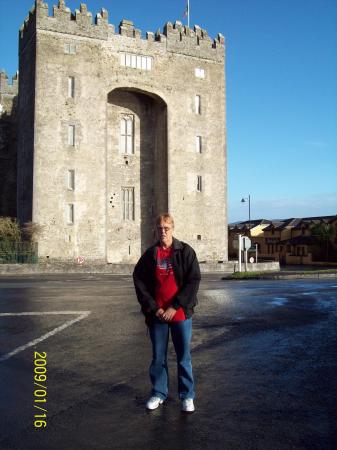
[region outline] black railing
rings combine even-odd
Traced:
[[[33,264],[38,262],[38,244],[33,242],[17,242],[2,240],[0,240],[0,264]]]

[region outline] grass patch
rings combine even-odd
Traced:
[[[256,271],[250,271],[248,272],[235,272],[227,277],[225,278],[236,279],[246,279],[257,278],[261,278],[265,277],[268,272]],[[269,273],[273,273],[274,275],[274,271]]]

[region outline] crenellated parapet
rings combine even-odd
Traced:
[[[12,78],[12,83],[9,83],[9,79],[7,74],[5,70],[1,70],[0,73],[0,94],[3,94],[11,96],[16,96],[18,93],[18,77],[19,79],[18,71]]]
[[[12,83],[10,84],[7,74],[4,70],[0,70],[0,119],[5,112],[8,116],[11,114],[16,103],[16,98],[18,94],[18,71],[12,78]]]
[[[49,16],[47,3],[42,0],[35,0],[35,4],[29,14],[20,30],[20,44],[22,49],[37,28],[38,29],[89,37],[104,40],[113,39],[116,34],[124,37],[136,39],[143,39],[141,30],[134,27],[133,21],[124,19],[120,22],[117,33],[115,33],[115,26],[108,23],[108,12],[104,9],[97,13],[94,20],[92,14],[87,8],[86,3],[81,3],[79,8],[73,12],[66,5],[66,0],[58,0],[58,4],[52,8],[52,16]],[[152,42],[165,43],[167,51],[193,56],[222,60],[224,52],[224,37],[219,33],[216,39],[210,38],[207,31],[196,25],[192,28],[183,25],[179,20],[173,24],[167,21],[162,32],[159,28],[155,33],[148,31],[145,36],[145,39]]]
[[[186,54],[190,54],[192,56],[196,56],[208,58],[212,55],[215,59],[223,57],[224,38],[221,34],[218,34],[217,39],[211,39],[206,31],[196,24],[193,29],[187,26],[184,26],[180,21],[176,21],[174,24],[167,22],[164,27],[164,34],[166,37],[168,50],[174,52]]]

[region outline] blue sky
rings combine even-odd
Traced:
[[[244,197],[251,196],[251,217],[267,219],[337,214],[337,0],[207,0],[190,0],[191,26],[197,24],[206,29],[211,37],[215,37],[219,31],[226,37],[227,129],[228,175],[228,211],[229,221],[248,220],[248,204],[239,202]],[[87,0],[87,7],[94,15],[103,7],[109,11],[109,22],[118,25],[122,18],[133,20],[134,24],[143,31],[155,31],[167,21],[182,20],[186,0],[157,1],[153,0],[135,1]],[[17,41],[18,31],[34,0],[0,0],[0,68],[4,68],[11,77],[17,69]],[[79,7],[81,1],[67,0],[67,5],[73,10]]]

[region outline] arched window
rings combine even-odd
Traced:
[[[134,136],[133,115],[123,115],[120,120],[120,152],[126,154],[134,154]]]

